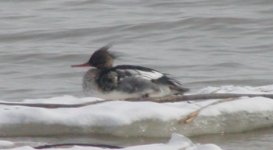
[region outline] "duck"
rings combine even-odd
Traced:
[[[100,48],[94,52],[86,63],[75,65],[71,65],[71,67],[92,67],[85,74],[83,78],[82,84],[83,92],[89,96],[93,96],[105,99],[120,99],[143,98],[158,98],[168,96],[178,95],[182,95],[190,89],[184,88],[180,82],[175,79],[170,77],[166,74],[150,68],[136,65],[120,65],[114,66],[113,64],[115,57],[114,53],[109,52],[110,44],[105,46]]]

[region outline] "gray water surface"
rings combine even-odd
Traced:
[[[115,64],[128,64],[141,65],[153,68],[172,75],[182,82],[184,86],[194,90],[205,87],[225,85],[254,86],[272,84],[273,71],[272,67],[273,61],[273,0],[230,0],[226,1],[210,0],[148,0],[136,0],[132,1],[120,0],[47,0],[40,1],[31,0],[6,0],[0,2],[0,99],[7,101],[20,101],[27,98],[31,99],[44,98],[65,95],[83,96],[81,89],[81,78],[86,69],[78,69],[70,68],[70,64],[77,64],[88,60],[90,54],[100,47],[113,42],[112,51],[120,55]],[[266,135],[266,140],[255,137],[251,144],[247,144],[250,135],[246,133],[238,134],[242,137],[233,142],[234,136],[222,135],[215,135],[220,140],[206,142],[218,144],[226,149],[249,150],[255,150],[260,148],[253,145],[262,143],[265,148],[273,147],[273,133],[270,129],[265,132],[255,132],[261,136]],[[35,137],[27,137],[31,141],[35,141]],[[128,142],[122,142],[126,145],[135,144]],[[198,139],[209,139],[205,136]]]

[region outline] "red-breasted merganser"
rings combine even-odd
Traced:
[[[130,65],[120,65],[113,67],[113,63],[114,57],[108,50],[111,46],[104,46],[93,53],[88,62],[78,65],[72,65],[72,67],[93,67],[84,75],[83,82],[82,86],[83,86],[84,93],[102,98],[109,99],[125,99],[130,98],[153,97],[161,97],[171,95],[181,95],[185,93],[188,89],[182,87],[180,83],[176,80],[169,77],[164,74],[152,69],[140,66]]]

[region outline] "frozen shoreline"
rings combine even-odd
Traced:
[[[171,137],[170,141],[165,144],[159,143],[126,147],[123,149],[134,150],[149,149],[162,150],[160,149],[169,150],[183,149],[190,150],[220,150],[219,146],[212,144],[193,144],[186,136],[190,136],[206,134],[218,134],[247,131],[267,127],[273,126],[273,100],[268,98],[260,97],[242,97],[230,101],[210,106],[200,111],[198,115],[192,122],[186,124],[178,122],[191,113],[218,100],[210,100],[191,102],[162,103],[148,102],[139,102],[113,101],[100,104],[74,108],[57,108],[53,109],[22,106],[12,106],[0,105],[0,137],[35,136],[53,136],[74,134],[83,135],[99,134],[119,136],[120,137]],[[261,94],[269,94],[273,93],[273,85],[259,87],[241,87],[235,86],[207,87],[196,92],[197,94],[210,93],[238,93]],[[23,100],[22,103],[67,104],[75,104],[100,100],[93,97],[78,98],[71,96],[61,96],[52,98],[40,99],[33,99]],[[0,141],[0,148],[11,148],[14,150],[35,150],[29,145],[23,146],[19,146],[10,141]],[[57,148],[60,149],[90,149],[99,150],[103,148],[78,146],[73,146],[66,148]]]
[[[196,118],[191,123],[185,124],[178,122],[183,118],[202,107],[214,102],[218,100],[210,100],[187,103],[189,102],[167,103],[161,104],[153,102],[134,102],[116,101],[76,108],[60,108],[54,109],[40,108],[36,108],[21,106],[10,106],[0,105],[0,136],[41,136],[71,134],[107,134],[124,137],[130,136],[157,137],[170,137],[172,133],[178,133],[187,136],[221,133],[239,132],[273,126],[273,100],[268,98],[260,97],[255,97],[251,98],[243,97],[232,101],[214,105],[202,110]],[[222,87],[210,87],[202,89],[196,93],[253,93],[262,93],[266,94],[273,93],[273,86],[255,87],[246,87],[224,86]],[[99,99],[90,97],[82,98],[78,98],[71,96],[53,97],[55,98],[42,99],[24,100],[23,103],[37,102],[42,103],[60,103],[71,104],[94,101]]]

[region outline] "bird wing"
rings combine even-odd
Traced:
[[[162,73],[152,69],[140,66],[126,65],[121,65],[113,68],[109,70],[108,75],[112,72],[117,72],[118,76],[116,84],[113,85],[117,86],[120,85],[119,88],[125,90],[133,92],[140,90],[139,91],[147,89],[151,89],[158,90],[158,85],[162,85],[167,86],[171,89],[177,91],[182,92],[186,92],[188,89],[182,87],[180,83],[177,80],[170,78],[166,75]],[[108,82],[104,82],[105,85]]]
[[[120,79],[121,80],[125,78],[136,78],[151,81],[157,80],[163,77],[164,75],[164,74],[152,69],[139,66],[135,66],[124,65],[120,66],[115,67],[115,69],[118,73],[119,71]]]

